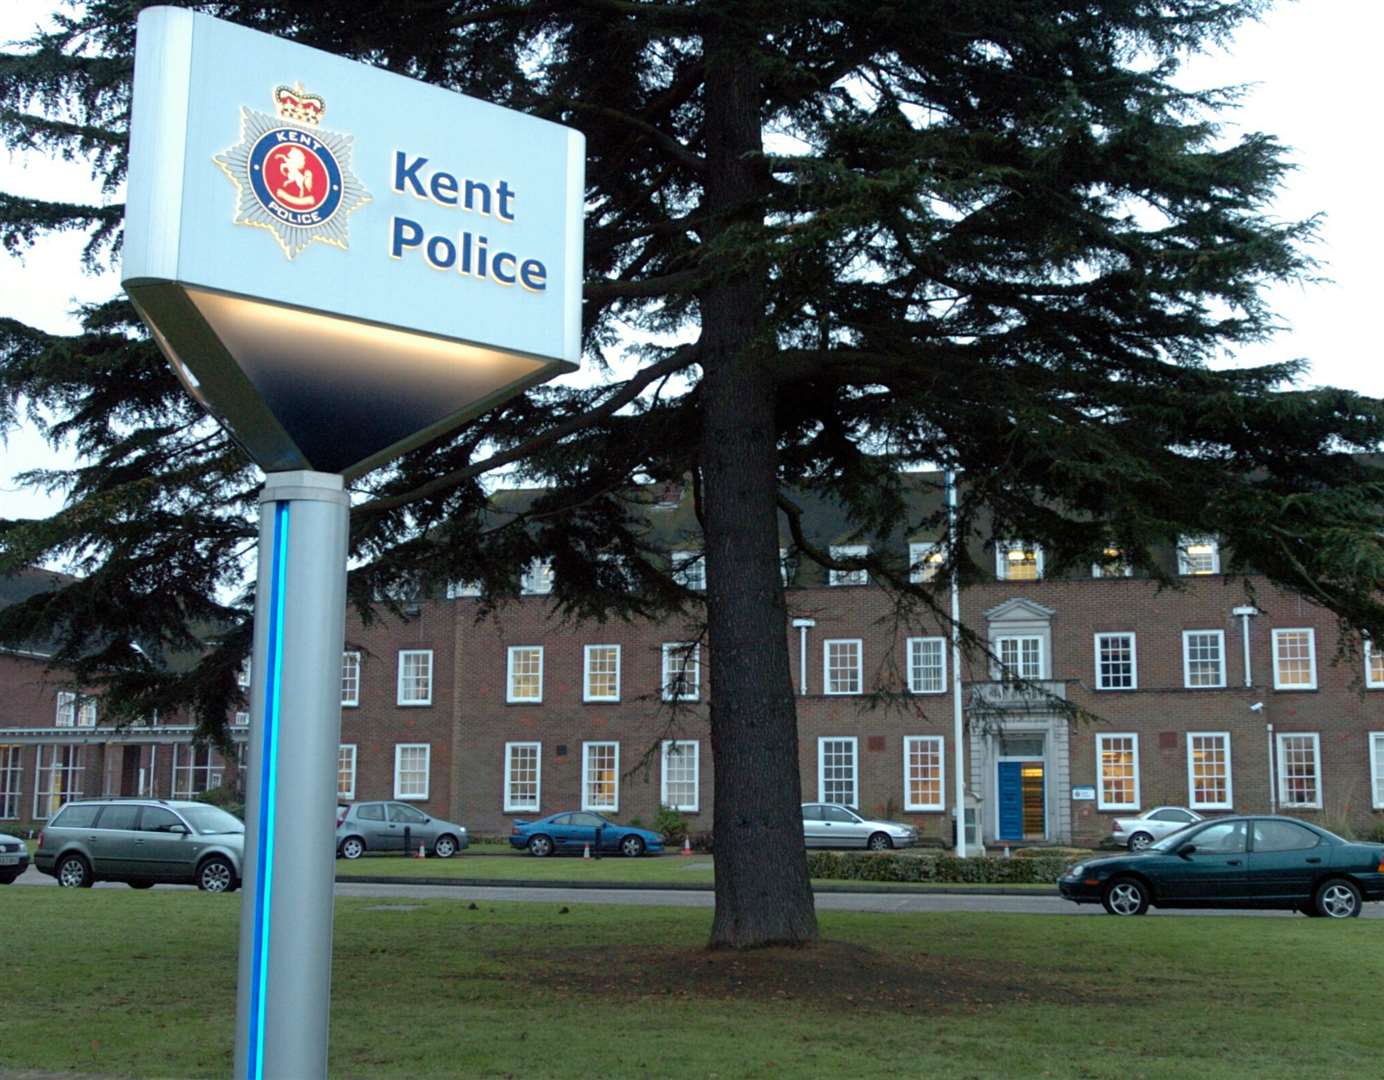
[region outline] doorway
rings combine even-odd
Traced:
[[[998,794],[997,805],[997,840],[1004,842],[1040,841],[1047,839],[1045,761],[1040,757],[1002,758],[997,761],[996,789]]]

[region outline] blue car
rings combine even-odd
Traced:
[[[629,857],[637,857],[646,853],[659,854],[664,849],[661,834],[645,829],[616,823],[598,814],[589,812],[563,812],[530,822],[515,819],[510,837],[510,845],[540,858],[562,852],[582,853],[588,846],[593,853],[617,853]]]

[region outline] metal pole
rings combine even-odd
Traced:
[[[966,826],[965,814],[964,731],[961,679],[960,612],[958,566],[955,557],[957,538],[956,509],[956,472],[949,469],[944,473],[948,511],[948,540],[952,554],[950,579],[953,704],[954,717],[953,758],[955,801],[954,811],[957,823],[956,840],[956,855],[964,859],[967,855]]]
[[[262,493],[251,696],[245,852],[238,974],[235,1068],[236,1080],[308,1080],[326,1077],[331,970],[336,789],[349,503],[340,475],[301,471],[269,474]]]

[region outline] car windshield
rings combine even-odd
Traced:
[[[198,834],[243,834],[245,830],[242,822],[231,814],[221,808],[209,805],[183,808],[182,813]]]
[[[1184,842],[1186,831],[1193,825],[1199,825],[1201,822],[1189,822],[1157,842],[1150,845],[1144,850],[1149,851],[1167,852],[1171,851]]]

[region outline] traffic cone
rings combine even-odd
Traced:
[[[686,836],[684,838],[684,843],[681,852],[682,856],[691,856],[693,853],[690,844],[690,837]]]
[[[584,844],[583,859],[591,859],[590,843]]]
[[[426,857],[425,846],[424,844],[420,843],[416,857],[416,858],[420,859],[424,859]]]

